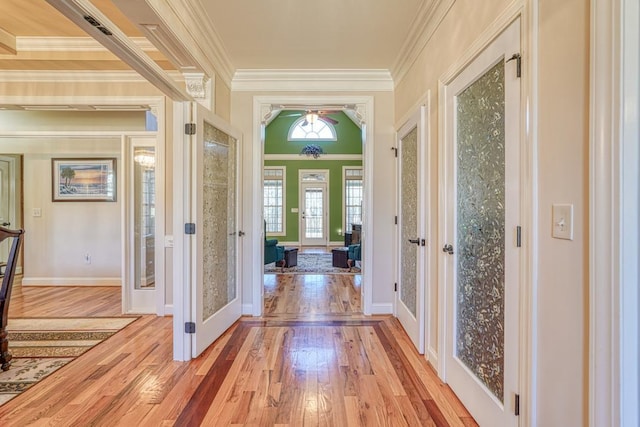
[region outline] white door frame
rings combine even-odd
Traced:
[[[328,246],[329,242],[329,190],[330,186],[329,184],[330,174],[328,169],[300,169],[298,175],[299,197],[299,206],[301,210],[299,214],[298,224],[299,234],[299,242],[300,246],[305,246],[304,228],[302,222],[302,207],[306,207],[306,203],[304,203],[305,186],[314,186],[323,188],[323,239],[322,246]],[[303,174],[312,172],[321,172],[325,177],[325,181],[303,182],[302,180]]]
[[[291,104],[310,104],[317,105],[354,104],[358,107],[357,111],[363,118],[364,139],[363,152],[364,186],[364,196],[363,207],[365,217],[363,227],[363,236],[366,236],[367,242],[363,250],[362,292],[363,313],[367,315],[371,313],[373,303],[372,294],[373,285],[370,266],[373,260],[372,249],[375,245],[373,231],[374,217],[372,191],[373,171],[374,123],[374,96],[351,96],[347,95],[327,96],[273,95],[275,96],[254,96],[253,101],[253,134],[251,163],[252,177],[252,195],[251,205],[254,209],[250,215],[251,221],[245,222],[250,225],[247,236],[251,236],[251,252],[255,255],[249,260],[245,260],[251,270],[252,284],[252,293],[250,301],[243,309],[244,314],[261,316],[263,307],[262,299],[263,285],[263,256],[257,254],[263,254],[264,245],[263,241],[264,237],[261,232],[255,232],[263,229],[262,207],[263,203],[262,172],[264,161],[264,135],[263,130],[264,122],[270,113],[272,105]]]
[[[640,422],[638,374],[639,345],[638,288],[640,277],[638,262],[640,254],[640,231],[638,221],[639,208],[638,189],[640,180],[639,127],[640,112],[639,86],[640,11],[637,0],[591,0],[590,169],[590,198],[589,263],[590,267],[589,350],[589,423],[591,427],[612,426],[637,426]]]
[[[524,174],[521,181],[522,247],[522,257],[520,303],[520,353],[519,357],[520,387],[520,426],[525,427],[537,425],[536,377],[537,373],[537,338],[535,325],[537,324],[537,299],[538,239],[537,154],[538,100],[537,96],[538,62],[538,0],[516,0],[508,6],[476,40],[472,45],[439,79],[439,100],[443,97],[443,85],[451,81],[494,39],[517,18],[521,17],[522,75],[521,80],[522,122],[528,125],[521,127],[523,145],[521,167]],[[445,303],[443,286],[444,278],[443,268],[438,269],[438,305],[440,309],[438,317],[438,354],[437,369],[440,376],[444,369],[444,358],[442,354],[445,339],[442,328],[445,314],[442,309]],[[445,135],[439,131],[439,180],[442,180],[446,170],[443,149]],[[438,222],[438,249],[445,244],[443,231],[445,226],[444,218],[440,214]],[[439,102],[439,130],[444,128],[444,106]],[[440,185],[438,199],[441,206],[444,202],[443,189]],[[442,265],[442,254],[439,249],[439,265]]]

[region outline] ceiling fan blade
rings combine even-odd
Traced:
[[[292,113],[290,114],[281,114],[277,116],[279,117],[298,117],[302,116],[302,113]]]
[[[338,121],[330,117],[322,115],[323,116],[319,116],[319,119],[332,124],[333,125],[335,125],[339,123]]]

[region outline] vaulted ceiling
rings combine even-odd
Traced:
[[[238,69],[272,69],[355,70],[374,69],[391,70],[396,67],[403,53],[438,0],[328,0],[321,2],[304,2],[288,0],[182,0],[183,4],[197,4],[205,13],[204,21],[209,23],[215,43],[228,61],[231,74]],[[66,18],[44,0],[0,0],[0,70],[119,70],[128,69],[127,65],[89,38],[85,32]],[[95,6],[125,34],[135,40],[165,71],[177,68],[144,38],[140,30],[117,5],[122,5],[123,1],[101,0],[83,0]],[[133,3],[160,4],[168,0],[127,0]]]

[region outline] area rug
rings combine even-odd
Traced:
[[[139,317],[103,317],[101,318],[22,318],[10,319],[7,328],[8,332],[9,348],[13,356],[11,368],[7,371],[0,371],[0,406],[49,375],[122,329]]]
[[[351,271],[347,268],[332,267],[332,254],[315,253],[305,254],[298,253],[297,258],[297,265],[289,268],[284,268],[278,267],[273,263],[265,265],[264,270],[265,273],[278,273],[301,274],[360,274],[360,269],[356,267],[352,267]]]

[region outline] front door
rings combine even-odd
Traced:
[[[520,264],[519,239],[520,207],[520,83],[517,60],[509,61],[520,49],[520,20],[513,23],[444,88],[445,117],[444,175],[446,232],[442,254],[445,292],[445,319],[444,378],[481,426],[516,426],[518,420],[514,413],[517,400],[519,355],[518,351]]]
[[[300,214],[301,246],[326,246],[328,243],[328,205],[327,189],[328,171],[300,171],[300,193],[301,209]]]
[[[425,334],[424,291],[425,287],[424,274],[424,249],[426,242],[423,230],[423,224],[426,213],[422,206],[423,173],[424,133],[420,112],[398,131],[398,170],[399,174],[398,185],[399,203],[398,210],[399,214],[398,223],[399,230],[398,253],[399,258],[398,285],[395,304],[397,317],[416,347],[420,354],[424,353]]]
[[[192,139],[192,216],[195,226],[192,242],[192,305],[195,327],[195,332],[192,344],[192,356],[196,357],[234,323],[241,316],[241,302],[239,272],[239,238],[243,234],[239,227],[239,199],[238,184],[240,175],[239,164],[240,135],[222,120],[198,104],[193,103],[192,110],[196,131]]]

